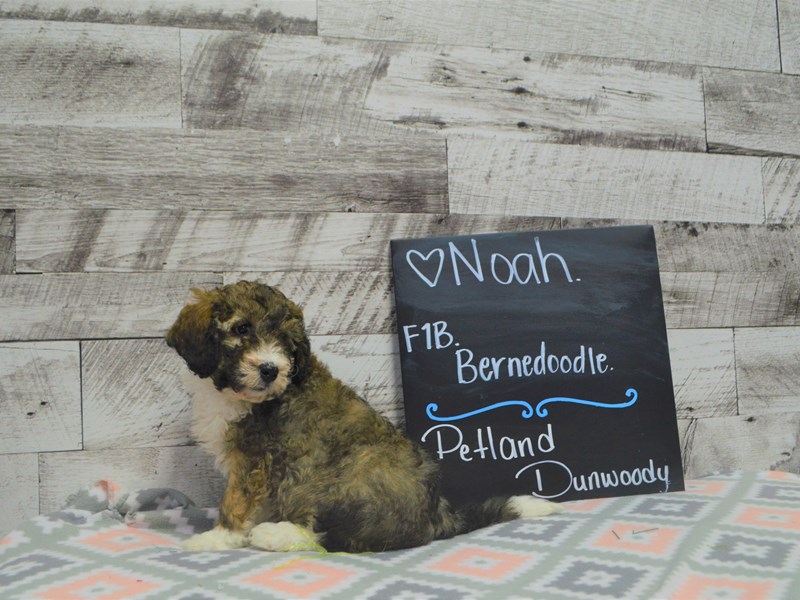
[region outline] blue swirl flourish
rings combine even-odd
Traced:
[[[532,417],[534,413],[534,409],[528,402],[517,400],[510,400],[491,405],[469,412],[448,417],[441,417],[434,414],[439,408],[436,403],[431,403],[426,406],[426,414],[431,420],[439,422],[447,422],[460,420],[503,407],[515,405],[525,407],[521,414],[523,418],[528,419]]]
[[[534,409],[528,402],[519,400],[511,400],[493,404],[480,409],[457,415],[447,417],[439,416],[435,414],[439,409],[438,403],[429,403],[426,408],[426,414],[432,420],[438,422],[450,422],[464,419],[507,406],[519,406],[524,407],[520,417],[528,419],[534,415]],[[603,408],[620,409],[630,407],[638,401],[638,392],[633,388],[629,388],[625,394],[630,400],[624,403],[612,404],[565,397],[553,397],[542,400],[537,405],[535,411],[536,415],[543,418],[549,415],[549,411],[543,406],[553,403],[562,402]]]
[[[543,400],[536,405],[536,414],[540,417],[545,417],[549,414],[547,409],[543,408],[547,404],[559,402],[578,404],[603,408],[620,409],[629,407],[636,403],[638,399],[638,392],[633,388],[629,388],[625,394],[630,400],[626,402],[617,404],[611,404],[579,399],[562,397],[554,397]]]

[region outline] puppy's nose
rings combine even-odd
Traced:
[[[262,379],[265,383],[270,383],[275,380],[278,374],[278,367],[271,363],[264,363],[259,366],[259,372]]]

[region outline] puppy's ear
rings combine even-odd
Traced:
[[[310,342],[305,330],[302,310],[292,302],[287,300],[289,311],[289,316],[283,328],[289,339],[292,355],[293,365],[291,377],[292,384],[301,385],[307,378],[310,373],[311,363],[311,355]]]
[[[219,364],[219,335],[216,328],[212,323],[212,313],[214,298],[214,293],[196,288],[191,290],[197,301],[193,303],[188,304],[182,309],[177,319],[166,335],[167,344],[175,349],[186,362],[189,368],[202,379],[213,374]]]
[[[297,345],[293,357],[292,383],[296,385],[302,384],[307,378],[310,373],[311,361],[311,355],[310,344],[307,336],[303,336],[302,340]]]

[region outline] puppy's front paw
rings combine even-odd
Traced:
[[[182,543],[181,548],[186,551],[216,551],[240,548],[247,545],[247,537],[244,533],[233,531],[218,526],[213,529],[193,536]]]
[[[264,550],[278,552],[295,551],[324,550],[319,543],[319,534],[287,521],[277,523],[265,522],[254,527],[250,532],[248,539],[250,545]]]
[[[519,513],[520,518],[527,519],[541,517],[561,512],[564,509],[558,504],[545,500],[531,496],[518,495],[520,496],[514,496],[509,499],[509,506]]]

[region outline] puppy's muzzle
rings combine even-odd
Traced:
[[[273,382],[277,377],[279,373],[279,368],[275,364],[271,363],[261,363],[258,368],[259,373],[262,380],[265,384],[269,384]]]

